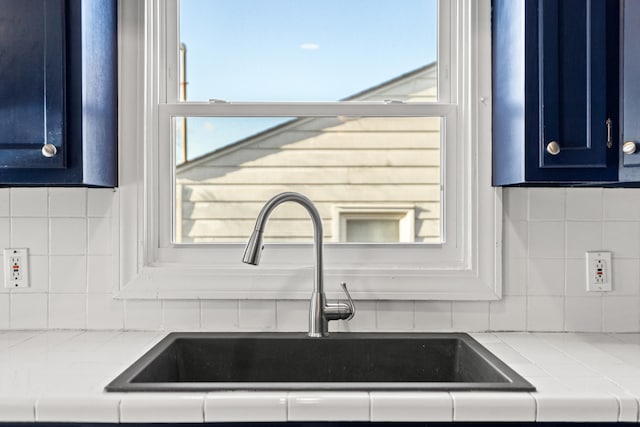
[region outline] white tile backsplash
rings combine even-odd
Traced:
[[[0,188],[0,217],[8,217],[10,214],[10,189],[8,188]]]
[[[503,299],[489,302],[413,301],[357,301],[357,315],[351,322],[330,322],[331,331],[406,331],[498,330],[639,332],[640,326],[640,189],[548,189],[505,188],[503,192],[504,211],[503,250]],[[50,328],[82,324],[91,329],[198,329],[216,331],[302,331],[307,329],[308,301],[205,300],[201,301],[113,300],[110,295],[118,288],[116,267],[118,222],[114,208],[118,202],[119,192],[107,189],[55,188],[0,188],[0,247],[29,247],[31,288],[25,289],[0,289],[0,320],[0,328]],[[605,250],[613,253],[613,292],[603,294],[586,292],[584,254],[588,250]],[[75,307],[78,303],[84,315],[64,313],[63,307]]]
[[[49,233],[49,226],[47,218],[33,218],[11,217],[11,247],[16,248],[29,248],[29,255],[46,255],[50,252],[48,251]]]
[[[47,217],[48,205],[48,194],[46,188],[12,188],[10,192],[11,196],[11,217]]]
[[[567,190],[566,199],[566,220],[587,220],[600,221],[603,217],[603,188],[578,188]]]
[[[86,329],[86,292],[79,294],[49,294],[49,328],[56,329]]]
[[[13,293],[10,300],[10,327],[13,329],[46,329],[48,325],[48,298],[47,294]]]
[[[85,217],[87,214],[87,189],[83,188],[53,188],[49,190],[49,217]]]
[[[75,255],[71,256],[50,256],[50,282],[49,289],[51,293],[82,293],[86,292],[87,284],[87,265],[86,256],[80,256]]]
[[[85,255],[87,252],[87,218],[50,218],[50,255]]]

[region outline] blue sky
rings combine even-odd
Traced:
[[[180,23],[181,40],[187,45],[187,101],[201,101],[216,98],[234,101],[336,101],[434,61],[436,57],[436,0],[181,0]],[[229,135],[241,135],[237,132],[221,132],[226,138],[215,138],[216,127],[204,120],[198,120],[189,125],[189,159],[228,143]],[[272,119],[259,124],[259,120],[252,121],[261,127],[276,122]],[[248,125],[243,135],[258,130]]]

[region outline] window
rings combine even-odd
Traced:
[[[325,273],[328,281],[349,280],[355,298],[449,299],[496,298],[500,291],[500,190],[490,188],[490,2],[486,0],[406,0],[405,5],[433,5],[437,29],[436,58],[430,63],[403,63],[383,77],[374,65],[388,60],[375,50],[399,30],[379,16],[371,16],[364,0],[355,0],[342,10],[360,23],[366,15],[361,49],[369,53],[354,63],[348,54],[342,53],[342,62],[301,56],[298,71],[283,79],[285,61],[276,60],[280,51],[261,45],[292,32],[273,30],[274,26],[305,25],[304,15],[288,16],[304,3],[317,8],[312,23],[322,22],[326,37],[338,34],[334,27],[350,23],[335,15],[345,1],[270,2],[263,0],[200,2],[198,8],[215,2],[218,20],[209,24],[221,32],[207,42],[230,50],[206,56],[214,65],[199,84],[212,86],[198,91],[185,69],[198,44],[180,39],[188,15],[177,0],[146,1],[143,9],[123,2],[131,21],[121,36],[144,46],[145,57],[132,62],[135,50],[122,49],[121,103],[144,90],[144,106],[128,105],[138,118],[143,111],[142,127],[121,111],[121,135],[145,139],[144,152],[127,149],[143,157],[145,169],[131,160],[130,174],[136,183],[142,183],[144,206],[122,205],[123,217],[137,216],[139,226],[123,248],[125,296],[153,293],[156,297],[239,298],[307,298],[309,269],[311,262],[310,221],[293,207],[280,207],[282,217],[269,224],[265,241],[267,245],[260,268],[245,267],[239,261],[245,242],[260,207],[270,196],[284,190],[304,192],[325,210],[325,232],[334,234],[326,246]],[[322,53],[326,42],[311,38],[296,43],[297,54]],[[339,87],[348,68],[360,66],[361,89],[354,93],[353,86]],[[407,46],[419,53],[421,42],[403,41],[384,52],[388,56]],[[324,71],[310,79],[303,71],[308,60]],[[264,17],[266,22],[246,24],[251,13]],[[398,184],[411,187],[414,196],[401,196]],[[255,12],[276,3],[290,5],[283,9]],[[406,19],[429,19],[410,9]],[[387,3],[395,13],[404,11],[395,0]],[[431,81],[432,87],[419,87],[415,78]],[[366,12],[361,16],[347,13],[350,6]],[[184,87],[199,98],[185,96]],[[286,174],[274,169],[286,165]],[[323,79],[333,73],[339,78]],[[373,48],[365,44],[372,38]]]
[[[439,230],[432,231],[432,236],[428,236],[429,230],[424,230],[423,235],[416,236],[415,225],[415,206],[373,206],[356,205],[352,206],[335,206],[333,214],[333,231],[334,241],[355,243],[404,243],[415,242],[418,238],[427,241],[430,237],[439,242],[440,238]]]

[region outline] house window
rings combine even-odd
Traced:
[[[371,206],[355,205],[353,206],[335,206],[333,210],[333,240],[338,242],[359,243],[409,243],[419,241],[427,241],[431,238],[436,242],[440,240],[440,229],[429,232],[428,227],[423,230],[415,230],[415,206]]]
[[[130,172],[144,182],[144,207],[137,211],[142,225],[123,246],[121,265],[138,260],[125,289],[135,293],[150,287],[157,297],[234,298],[308,298],[305,273],[312,262],[311,223],[303,210],[285,204],[276,210],[266,230],[263,263],[258,269],[240,265],[240,255],[263,202],[281,191],[301,191],[318,205],[325,227],[326,245],[326,277],[349,279],[354,297],[395,299],[496,298],[500,292],[500,191],[490,187],[490,0],[410,0],[379,2],[373,7],[365,0],[282,1],[234,0],[207,2],[188,0],[145,0],[143,9],[125,2],[122,7],[139,15],[132,42],[144,44],[144,58],[131,62],[136,49],[122,49],[120,62],[125,69],[145,70],[144,81],[121,79],[121,103],[144,101],[130,137],[145,140],[144,161]],[[335,210],[333,206],[367,208],[363,211]],[[386,208],[412,206],[403,214]],[[124,211],[135,207],[123,203]]]

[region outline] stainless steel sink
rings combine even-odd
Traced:
[[[311,338],[301,333],[171,333],[105,387],[107,391],[198,391],[221,390],[457,390],[531,391],[535,388],[467,334],[334,333],[326,338]]]

